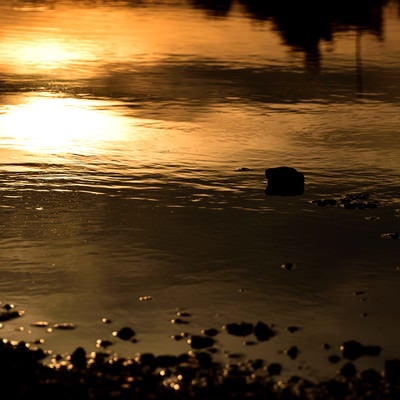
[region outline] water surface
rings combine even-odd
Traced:
[[[258,8],[246,1],[226,2],[226,7],[212,8],[209,2],[137,2],[2,1],[1,5],[0,82],[0,272],[1,301],[25,310],[24,318],[4,323],[1,336],[32,341],[44,337],[43,347],[65,354],[82,345],[91,352],[98,338],[110,338],[112,331],[128,324],[137,331],[137,344],[116,342],[111,350],[129,357],[137,352],[174,353],[188,351],[188,344],[171,340],[170,336],[182,331],[197,333],[202,329],[240,321],[273,323],[280,334],[266,343],[244,347],[242,339],[220,334],[217,345],[221,359],[231,352],[283,362],[286,371],[320,376],[338,369],[326,361],[345,339],[383,345],[382,357],[357,361],[380,368],[384,358],[400,357],[397,297],[399,281],[399,241],[382,239],[381,233],[399,231],[400,117],[400,63],[398,3],[381,1],[354,11],[339,4],[328,11],[316,10],[314,19],[302,8],[291,13],[277,6]],[[264,170],[279,165],[291,165],[305,174],[307,187],[302,197],[266,197]],[[352,192],[367,192],[381,207],[362,210],[315,206],[313,199],[340,198]],[[76,323],[75,331],[48,333],[29,324],[39,320]],[[188,325],[170,324],[179,308],[191,313]],[[302,350],[297,360],[290,360],[283,351],[294,343]],[[290,272],[279,267],[286,262],[295,262],[298,268]],[[301,330],[291,335],[285,328],[296,324]],[[102,316],[112,319],[112,325],[100,324]],[[333,345],[330,352],[320,350],[325,342]],[[144,295],[152,296],[150,301],[138,301]]]

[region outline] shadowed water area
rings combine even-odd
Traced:
[[[400,281],[399,243],[400,190],[400,22],[398,1],[330,1],[322,8],[315,2],[269,1],[0,1],[0,301],[26,313],[1,324],[0,337],[31,342],[43,339],[39,346],[59,354],[71,353],[78,345],[95,352],[98,338],[114,342],[107,350],[126,357],[145,352],[179,354],[191,349],[186,341],[173,336],[181,333],[198,334],[205,328],[217,328],[215,357],[261,358],[282,363],[284,373],[320,377],[330,376],[345,362],[328,362],[329,355],[340,355],[339,344],[352,338],[366,345],[382,345],[381,355],[357,359],[357,366],[381,369],[386,358],[400,358],[398,293]],[[300,196],[266,196],[265,169],[285,165],[294,167],[305,175],[305,193]],[[222,327],[230,322],[269,323],[278,334],[269,340],[257,341],[253,335],[236,337]],[[125,341],[111,334],[126,325],[134,329],[136,342]],[[57,323],[74,324],[75,329],[47,329]],[[301,351],[292,359],[285,351],[295,344]],[[39,321],[47,322],[49,326],[31,326]],[[286,263],[294,264],[294,268],[281,268]]]

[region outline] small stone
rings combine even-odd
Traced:
[[[31,326],[36,327],[46,327],[50,324],[46,321],[37,321],[32,323],[31,322]]]
[[[258,341],[266,341],[276,335],[275,331],[269,326],[263,322],[259,321],[255,326],[254,329],[254,333]]]
[[[2,321],[2,322],[17,318],[21,317],[24,315],[24,311],[19,311],[11,309],[7,309],[7,311],[0,312],[0,321]]]
[[[297,358],[299,351],[298,347],[296,346],[291,346],[287,351],[286,349],[286,353],[292,360]]]
[[[211,347],[215,344],[215,340],[210,337],[207,336],[193,335],[188,339],[187,343],[191,346],[192,349],[201,349],[209,347]]]
[[[83,369],[86,365],[86,352],[82,347],[78,347],[72,354],[70,358],[71,363],[72,363],[75,368]]]
[[[191,317],[191,314],[187,312],[183,311],[177,311],[176,314],[178,317]]]
[[[277,363],[272,363],[268,365],[267,370],[269,374],[269,375],[273,376],[274,375],[280,375],[282,368],[281,364]]]
[[[286,270],[287,271],[291,271],[297,268],[296,264],[289,262],[287,263],[285,263],[281,265],[281,268]]]
[[[173,324],[188,324],[189,322],[180,318],[175,318],[177,319],[172,319],[171,322]]]
[[[339,363],[338,362],[342,359],[339,356],[335,355],[331,355],[328,357],[328,361],[333,364]]]
[[[144,302],[144,301],[148,301],[152,300],[152,296],[148,295],[144,295],[146,296],[141,296],[139,297],[139,301]]]
[[[104,324],[109,324],[113,321],[111,319],[104,317],[102,319],[101,317],[101,322]]]
[[[302,328],[300,328],[296,326],[290,326],[286,329],[291,333],[294,333],[300,330]]]
[[[207,336],[209,336],[213,337],[219,334],[219,331],[217,329],[213,328],[208,328],[210,329],[205,329],[201,330],[201,333]]]
[[[350,362],[349,362],[345,364],[344,364],[340,370],[340,374],[346,378],[350,378],[355,376],[357,372],[356,368],[354,364]]]
[[[103,339],[97,339],[96,342],[96,346],[97,348],[101,348],[105,349],[112,345],[113,343],[112,341]]]
[[[226,331],[230,334],[236,336],[247,336],[254,332],[253,331],[254,328],[252,323],[242,322],[240,323],[230,323],[225,326]]]
[[[313,200],[311,203],[316,205],[320,207],[333,206],[337,205],[337,201],[334,199],[316,199],[318,200]]]
[[[128,340],[132,339],[135,335],[136,334],[134,330],[132,328],[128,327],[124,327],[119,330],[120,331],[115,331],[111,334],[123,340]]]
[[[354,360],[364,355],[364,349],[362,344],[354,340],[350,340],[343,343],[340,347],[340,349],[342,352],[343,357],[347,359]]]
[[[245,167],[242,167],[238,168],[234,171],[239,172],[243,172],[250,171],[250,168]]]
[[[385,233],[381,234],[381,238],[392,240],[396,240],[400,239],[400,233],[396,232],[388,232],[390,233]]]
[[[379,385],[380,381],[382,380],[382,376],[375,370],[372,367],[361,372],[361,377],[362,381],[370,385],[375,386]]]
[[[62,323],[56,323],[53,325],[53,329],[64,330],[72,330],[76,328],[76,325],[72,323],[66,322]]]

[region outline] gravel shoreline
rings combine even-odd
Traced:
[[[0,377],[2,398],[9,400],[26,400],[35,398],[56,400],[118,399],[264,399],[400,399],[400,360],[386,360],[384,371],[380,372],[373,369],[358,371],[352,361],[348,361],[334,378],[315,383],[295,375],[284,382],[279,377],[280,370],[278,362],[267,364],[262,360],[234,363],[223,365],[214,361],[209,352],[202,350],[193,350],[177,356],[173,355],[156,356],[150,353],[139,355],[132,359],[113,356],[105,352],[96,352],[88,354],[82,347],[78,347],[72,354],[51,365],[47,365],[42,361],[48,356],[45,351],[24,342],[12,342],[5,339],[0,342]]]

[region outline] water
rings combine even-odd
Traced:
[[[399,231],[400,117],[399,67],[400,61],[398,3],[377,3],[356,12],[343,10],[340,2],[329,12],[322,10],[315,20],[299,10],[292,12],[233,1],[213,10],[209,2],[137,2],[2,1],[1,5],[0,82],[0,300],[25,311],[23,318],[3,323],[2,337],[32,341],[43,337],[42,347],[64,355],[80,345],[93,352],[97,338],[112,339],[111,332],[127,325],[137,330],[137,344],[116,340],[111,350],[126,357],[148,350],[158,354],[187,352],[188,344],[169,338],[179,332],[199,333],[201,329],[240,321],[273,323],[279,334],[268,342],[246,347],[241,339],[222,333],[218,337],[219,358],[235,353],[282,362],[286,373],[301,373],[313,377],[329,375],[339,367],[326,362],[329,354],[339,354],[338,346],[347,339],[383,346],[382,357],[361,359],[357,365],[381,368],[384,358],[400,357],[397,297],[399,281],[399,241],[381,239],[381,233]],[[290,164],[306,175],[306,191],[302,197],[273,197],[265,195],[265,168]],[[318,207],[311,201],[323,198],[340,198],[352,192],[367,192],[382,205],[376,209],[350,210],[339,207]],[[29,324],[39,321],[76,323],[76,330],[46,332]],[[171,324],[179,308],[192,314],[187,325]],[[290,360],[283,351],[295,343],[301,351],[297,360]],[[279,267],[286,262],[295,262],[298,268],[290,272]],[[302,328],[294,334],[286,331],[292,324]],[[111,318],[112,324],[101,324],[101,317]],[[332,351],[321,350],[324,343],[332,344]],[[150,301],[139,301],[139,296],[152,296]]]

